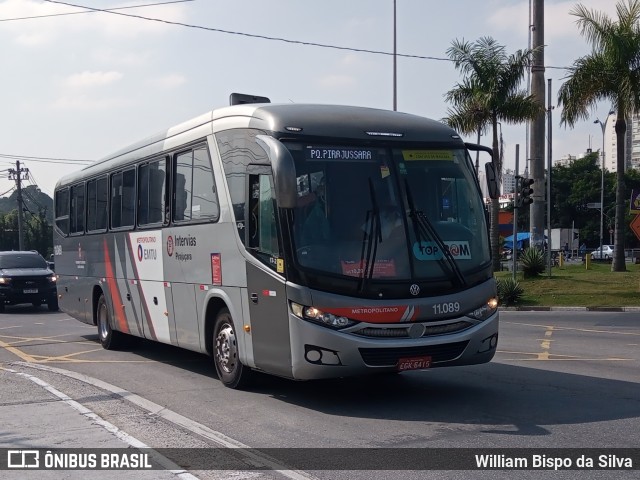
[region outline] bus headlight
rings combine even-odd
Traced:
[[[324,312],[314,307],[304,306],[290,301],[291,310],[294,315],[299,318],[317,323],[336,329],[342,329],[354,325],[356,322],[343,316],[339,316],[326,312]]]
[[[487,319],[497,311],[498,303],[498,298],[492,297],[483,305],[467,315],[467,316],[476,320],[483,321]]]

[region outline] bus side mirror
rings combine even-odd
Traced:
[[[497,199],[499,196],[499,189],[496,172],[495,171],[494,166],[492,162],[486,162],[485,167],[486,177],[488,192],[491,199]]]
[[[256,141],[268,154],[270,160],[273,173],[275,193],[277,205],[281,208],[295,208],[297,205],[297,189],[295,165],[293,158],[291,154],[282,143],[272,137],[265,135],[256,135]]]

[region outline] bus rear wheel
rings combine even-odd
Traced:
[[[239,357],[238,344],[232,318],[228,310],[224,308],[217,315],[214,327],[213,340],[213,351],[214,363],[218,377],[223,384],[230,388],[240,388],[245,386],[249,383],[251,375],[251,369],[245,366],[240,362]]]
[[[97,308],[97,324],[99,341],[104,349],[109,350],[114,350],[124,347],[126,338],[122,332],[114,331],[111,326],[111,313],[104,296],[105,295],[101,295],[98,301]]]

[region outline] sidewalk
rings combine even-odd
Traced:
[[[145,445],[99,417],[88,409],[33,375],[25,374],[0,365],[0,449],[25,450],[37,448],[50,449],[82,449],[124,449],[134,447],[140,448]],[[167,480],[196,478],[182,471],[154,470],[42,470],[11,469],[0,471],[0,477],[8,479],[58,479],[83,480],[90,476],[97,479],[114,480],[118,479]],[[0,466],[5,467],[8,463],[8,458],[0,458]],[[45,460],[41,454],[39,461],[42,466]],[[19,457],[14,455],[12,463]]]
[[[640,312],[640,307],[634,307],[630,306],[626,307],[598,306],[589,307],[565,306],[558,306],[554,307],[546,306],[499,306],[499,311],[579,311],[586,312],[584,311],[593,312]]]

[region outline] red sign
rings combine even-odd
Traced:
[[[212,253],[211,256],[212,280],[212,284],[218,286],[222,285],[221,259],[221,253]]]
[[[631,230],[632,230],[638,239],[640,240],[640,214],[637,214],[631,222],[630,225]]]

